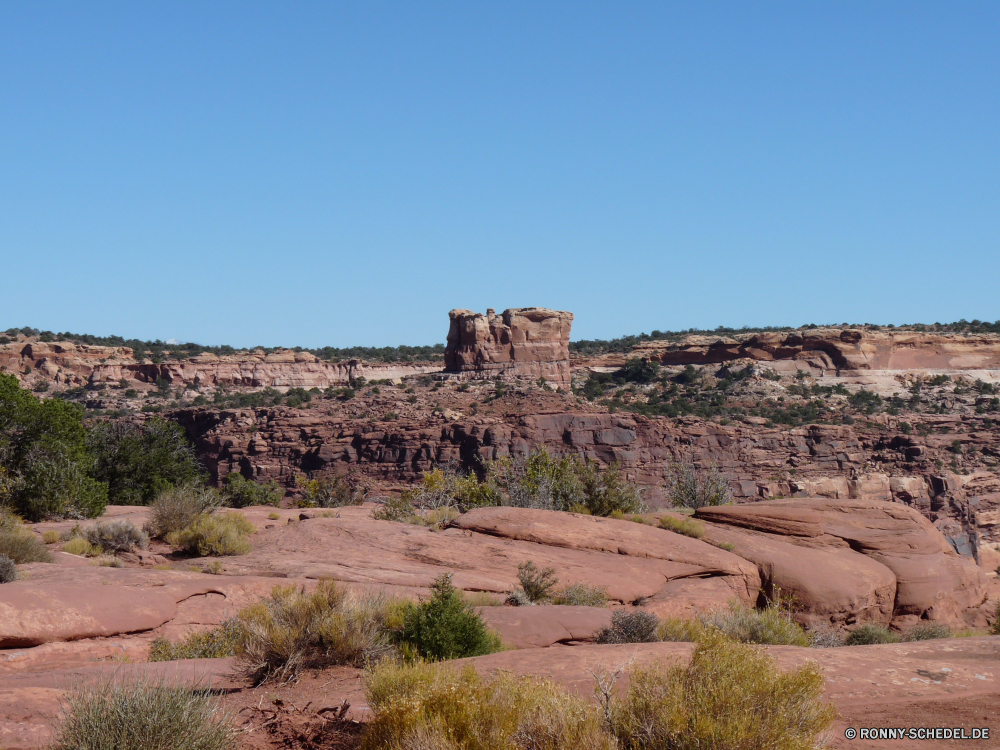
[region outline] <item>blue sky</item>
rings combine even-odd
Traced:
[[[238,345],[390,345],[443,342],[449,309],[540,305],[575,312],[574,339],[693,327],[852,322],[900,323],[1000,318],[1000,3],[235,3],[38,3],[0,4],[0,328],[12,326]]]

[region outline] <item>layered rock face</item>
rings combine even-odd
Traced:
[[[569,387],[571,383],[568,347],[573,314],[536,307],[508,309],[498,316],[491,308],[485,315],[467,310],[452,310],[449,314],[450,324],[445,355],[445,366],[447,371],[467,374],[476,377],[522,377],[534,379],[541,377],[553,385]]]
[[[993,335],[970,335],[908,331],[825,328],[788,332],[759,333],[728,337],[688,336],[677,342],[654,341],[641,344],[633,350],[632,356],[643,356],[665,365],[716,364],[745,359],[775,363],[778,370],[810,369],[821,373],[866,370],[971,370],[1000,368],[1000,337]]]
[[[441,370],[438,364],[367,363],[356,360],[337,362],[325,361],[308,352],[283,350],[267,353],[259,350],[240,354],[221,356],[206,352],[186,359],[155,363],[149,360],[136,360],[132,348],[81,345],[65,342],[24,341],[0,346],[0,365],[30,384],[43,380],[59,385],[72,387],[105,383],[153,384],[162,379],[175,386],[254,388],[317,387],[344,386],[360,376],[369,380],[392,379]]]

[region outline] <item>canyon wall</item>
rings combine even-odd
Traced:
[[[524,377],[532,379],[543,378],[552,385],[566,387],[571,384],[568,346],[573,317],[573,313],[536,307],[507,309],[499,316],[491,308],[485,315],[467,310],[453,310],[449,312],[450,324],[445,355],[445,370],[462,374],[473,377]]]
[[[1000,337],[991,334],[973,335],[946,333],[838,328],[817,328],[786,332],[773,332],[719,337],[696,335],[685,337],[676,342],[658,341],[642,343],[633,349],[631,356],[641,356],[667,365],[718,364],[744,359],[768,362],[777,370],[807,369],[831,374],[847,371],[884,370],[983,370],[1000,368]]]

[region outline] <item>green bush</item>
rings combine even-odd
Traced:
[[[846,639],[846,646],[885,644],[898,643],[901,637],[884,626],[873,624],[865,624],[853,630]]]
[[[209,690],[198,686],[175,687],[148,677],[132,678],[112,677],[79,684],[67,692],[64,715],[51,750],[233,750],[237,744],[237,732]]]
[[[94,458],[93,477],[107,484],[109,502],[126,505],[145,505],[151,503],[164,489],[198,480],[201,476],[202,470],[193,447],[179,425],[155,417],[140,425],[121,420],[97,423],[87,431],[87,445]]]
[[[611,644],[644,643],[654,642],[658,640],[657,630],[660,623],[656,616],[642,610],[630,610],[618,609],[613,612],[610,627],[604,628],[595,635],[595,642],[600,643]]]
[[[255,531],[253,524],[239,513],[200,515],[187,527],[180,531],[168,533],[165,538],[170,545],[184,549],[193,554],[204,556],[214,555],[223,556],[232,556],[249,554],[251,546],[247,537]]]
[[[222,491],[222,497],[226,506],[236,508],[242,508],[252,506],[278,506],[284,496],[284,490],[277,482],[271,481],[264,483],[246,479],[241,473],[233,472],[226,476],[225,485]]]
[[[744,750],[755,748],[774,750],[811,750],[816,747],[819,735],[831,725],[836,715],[834,705],[821,702],[824,686],[822,674],[813,662],[783,674],[763,650],[735,643],[717,634],[708,636],[696,646],[690,664],[685,666],[636,668],[630,673],[628,691],[623,699],[609,701],[610,726],[621,747],[630,750]]]
[[[673,506],[696,509],[701,507],[727,505],[733,502],[732,494],[728,482],[715,465],[711,466],[705,471],[700,471],[689,463],[672,463],[668,470],[665,491]]]
[[[365,676],[367,699],[373,715],[366,727],[361,748],[369,750],[617,750],[614,739],[603,731],[598,713],[590,702],[570,694],[553,682],[528,676],[516,677],[508,672],[500,672],[491,679],[481,678],[471,666],[461,671],[443,665],[419,663],[408,666],[384,661]]]
[[[150,516],[146,526],[147,533],[154,538],[162,538],[173,532],[178,532],[193,524],[201,515],[209,514],[221,506],[222,500],[216,491],[199,483],[188,483],[162,490],[150,507]]]
[[[18,574],[14,561],[8,556],[4,554],[0,554],[0,584],[10,583],[17,580]]]
[[[210,630],[194,632],[175,643],[163,637],[156,638],[150,645],[149,662],[209,658],[220,658],[234,655],[241,635],[241,630],[236,619],[230,619],[218,627]]]
[[[124,520],[120,521],[100,522],[83,530],[83,537],[91,546],[100,548],[104,551],[113,554],[124,552],[130,552],[137,548],[145,549],[149,543],[149,537],[139,529],[131,521]]]
[[[32,520],[69,515],[92,517],[101,514],[107,501],[106,487],[87,475],[92,459],[86,448],[82,406],[57,399],[40,400],[29,391],[20,387],[15,377],[0,372],[0,505],[11,505],[24,517]]]
[[[402,641],[418,655],[424,658],[435,660],[459,658],[482,655],[499,651],[502,647],[499,636],[490,631],[482,619],[463,598],[452,584],[450,573],[437,579],[432,586],[433,593],[431,598],[416,605],[411,604],[406,608],[401,636]]]
[[[239,612],[236,618],[236,651],[240,668],[257,684],[269,681],[287,681],[296,678],[304,668],[321,668],[335,665],[368,666],[395,653],[391,633],[400,627],[401,605],[379,595],[360,598],[351,595],[342,587],[331,581],[321,581],[313,593],[291,587],[275,588],[269,597]]]
[[[702,624],[709,628],[717,629],[730,638],[741,643],[768,645],[789,645],[806,647],[810,645],[810,639],[803,629],[791,619],[788,613],[779,607],[774,605],[761,609],[751,609],[735,602],[731,602],[726,609],[714,611],[700,617]]]
[[[703,538],[705,534],[705,525],[697,520],[684,518],[679,519],[672,516],[666,515],[659,518],[659,524],[661,528],[680,534],[697,539]]]

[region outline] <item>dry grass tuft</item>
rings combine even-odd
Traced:
[[[24,529],[20,518],[5,506],[0,505],[0,554],[9,558],[16,564],[24,564],[34,562],[53,562],[53,557],[36,534]]]
[[[173,687],[149,678],[126,679],[115,677],[76,686],[67,695],[64,716],[51,750],[231,750],[236,747],[236,731],[209,692],[196,686]]]
[[[154,640],[150,646],[149,661],[171,661],[185,659],[216,658],[234,656],[241,633],[240,625],[234,618],[226,621],[220,626],[211,630],[194,632],[177,642],[161,637]]]
[[[225,513],[223,514],[199,515],[190,525],[179,531],[169,533],[165,540],[170,544],[201,556],[217,555],[224,556],[244,555],[252,551],[248,536],[254,532],[255,528],[251,522],[239,513]]]
[[[792,620],[788,612],[780,607],[772,605],[762,609],[751,609],[731,601],[726,610],[716,610],[699,618],[704,626],[716,629],[735,641],[747,644],[809,646],[811,642],[809,637],[801,627]]]
[[[374,715],[366,730],[362,746],[363,750],[515,750],[521,748],[537,750],[614,750],[615,740],[603,731],[596,708],[588,702],[571,695],[553,682],[531,677],[518,677],[502,672],[486,681],[471,668],[460,671],[443,666],[424,663],[407,666],[384,662],[369,672],[366,678],[368,700]]]
[[[697,539],[702,539],[705,534],[705,527],[703,523],[697,520],[684,518],[680,519],[666,514],[659,519],[660,528]]]
[[[62,551],[70,554],[90,557],[102,554],[103,550],[92,546],[87,540],[81,537],[74,537],[67,542],[61,547]]]
[[[61,539],[61,535],[59,531],[53,530],[46,530],[42,535],[42,539],[44,543],[48,545],[58,543]]]
[[[238,633],[236,652],[243,671],[257,684],[272,680],[284,682],[296,678],[303,669],[340,665],[365,666],[395,653],[390,631],[400,628],[402,618],[401,605],[381,595],[358,598],[331,581],[321,581],[316,590],[310,593],[290,587],[277,587],[269,597],[241,611],[236,618]]]

